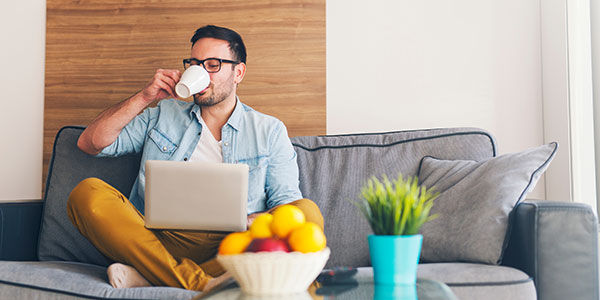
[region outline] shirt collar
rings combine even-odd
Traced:
[[[226,124],[228,124],[234,129],[239,131],[241,127],[242,118],[243,112],[243,105],[236,95],[236,105],[233,111]],[[191,111],[190,110],[190,115],[193,119],[194,116],[198,122],[201,122],[201,109],[199,105],[194,104]]]
[[[236,105],[232,114],[229,119],[227,123],[236,130],[239,131],[241,128],[242,119],[244,111],[243,105],[237,96],[236,97]]]

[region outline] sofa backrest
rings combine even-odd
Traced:
[[[400,172],[405,176],[415,176],[422,158],[429,155],[441,159],[457,159],[480,160],[495,156],[495,143],[491,135],[479,129],[469,128],[455,128],[451,129],[432,129],[370,134],[354,134],[348,135],[293,137],[292,142],[298,155],[298,162],[300,173],[300,188],[304,197],[313,200],[320,208],[325,220],[325,233],[332,253],[326,266],[348,266],[361,267],[370,265],[367,236],[372,233],[367,223],[352,202],[357,200],[362,187],[370,177],[385,174],[390,178],[396,178]]]
[[[495,142],[489,134],[479,129],[465,128],[404,131],[389,133],[294,137],[292,142],[297,153],[300,173],[300,188],[304,197],[314,200],[320,208],[325,218],[325,231],[332,253],[327,266],[369,266],[370,262],[366,237],[372,231],[350,200],[356,200],[361,187],[370,176],[386,174],[392,178],[401,173],[408,176],[416,175],[419,163],[422,157],[429,155],[442,159],[464,159],[479,160],[495,156]],[[94,246],[72,225],[66,213],[66,203],[71,190],[82,180],[89,177],[97,177],[112,185],[124,194],[129,195],[139,167],[140,157],[136,155],[113,158],[94,158],[77,149],[76,142],[84,127],[69,126],[62,129],[57,134],[48,173],[38,251],[39,260],[62,260],[83,262],[106,266],[111,262],[96,250]]]

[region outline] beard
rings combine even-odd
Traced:
[[[199,106],[203,107],[213,106],[223,101],[229,97],[233,91],[233,76],[231,76],[224,84],[220,85],[218,89],[212,82],[208,90],[201,94],[194,94],[193,96],[195,104]]]

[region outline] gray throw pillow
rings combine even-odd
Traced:
[[[525,195],[534,188],[536,183],[548,166],[557,151],[558,146],[555,142],[521,152],[508,154],[480,161],[460,160],[442,160],[431,157],[423,157],[418,174],[420,184],[433,188],[440,193],[433,206],[432,213],[438,214],[437,218],[424,224],[420,231],[424,235],[421,259],[424,262],[443,262],[460,261],[496,264],[500,262],[505,245],[505,240],[508,229],[509,214],[517,203],[524,199]]]

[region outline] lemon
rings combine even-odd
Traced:
[[[305,223],[305,217],[303,212],[298,208],[294,206],[290,205],[282,205],[276,209],[273,213],[273,219],[271,223],[271,231],[281,239],[287,238],[291,231],[297,228]]]
[[[235,232],[228,235],[223,239],[219,247],[218,253],[224,255],[228,255],[239,254],[243,252],[248,246],[251,243],[252,239],[251,235],[249,231],[245,231],[243,232]]]
[[[326,238],[323,232],[320,227],[316,224],[312,222],[306,222],[306,223],[292,231],[288,240],[290,246],[292,250],[304,253],[322,251],[326,246]]]
[[[273,215],[266,213],[260,215],[256,217],[250,226],[249,230],[253,238],[268,238],[272,237],[272,232],[270,227],[273,219]]]

